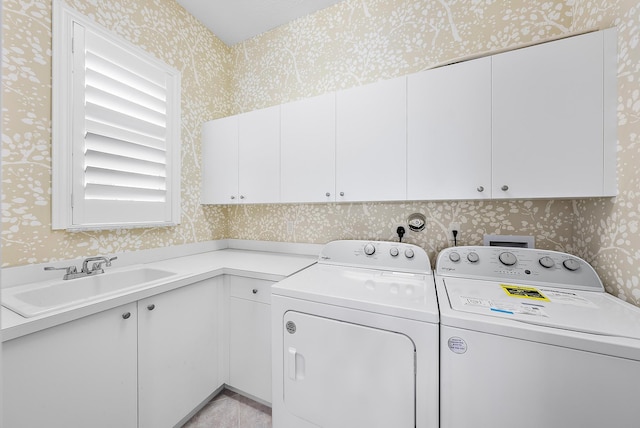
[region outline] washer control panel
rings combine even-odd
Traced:
[[[553,285],[561,288],[582,289],[596,291],[604,291],[602,284],[597,274],[591,266],[581,258],[565,253],[547,250],[487,246],[449,247],[439,254],[436,264],[436,274],[442,276],[458,277]]]
[[[431,273],[431,266],[426,251],[421,247],[411,244],[393,242],[379,241],[343,240],[328,243],[323,248],[319,257],[319,263],[369,268],[402,272],[419,273]]]

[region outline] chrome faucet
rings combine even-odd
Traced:
[[[101,256],[95,257],[89,257],[83,261],[81,273],[85,273],[85,275],[92,275],[96,274],[105,273],[102,267],[103,263],[106,267],[110,267],[113,260],[117,259],[118,257],[108,258]],[[91,268],[88,267],[89,262],[94,262]]]
[[[66,280],[104,273],[103,265],[110,268],[112,261],[117,259],[117,257],[108,258],[103,256],[98,256],[96,257],[90,257],[85,259],[82,264],[82,268],[80,272],[78,272],[76,266],[71,266],[59,268],[49,266],[44,268],[44,270],[65,270],[66,272],[62,280]],[[90,268],[89,266],[89,262],[94,262]]]

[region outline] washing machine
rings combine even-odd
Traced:
[[[425,250],[412,244],[348,240],[331,242],[323,247],[317,263],[272,286],[272,415],[274,428],[302,428],[313,427],[336,428],[438,428],[438,371],[439,345],[438,310],[431,266]]]
[[[526,428],[628,428],[640,426],[640,309],[606,293],[595,270],[582,259],[564,253],[533,249],[488,247],[454,247],[442,251],[437,258],[435,277],[440,309],[440,376],[441,428],[513,427]]]

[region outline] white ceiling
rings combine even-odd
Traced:
[[[198,19],[226,44],[230,46],[275,28],[279,26],[337,3],[343,0],[177,0],[177,2]]]

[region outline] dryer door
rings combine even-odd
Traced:
[[[412,340],[402,334],[292,311],[287,311],[284,317],[283,333],[284,339],[284,402],[288,412],[315,425],[327,428],[350,427],[415,428],[415,348]]]

